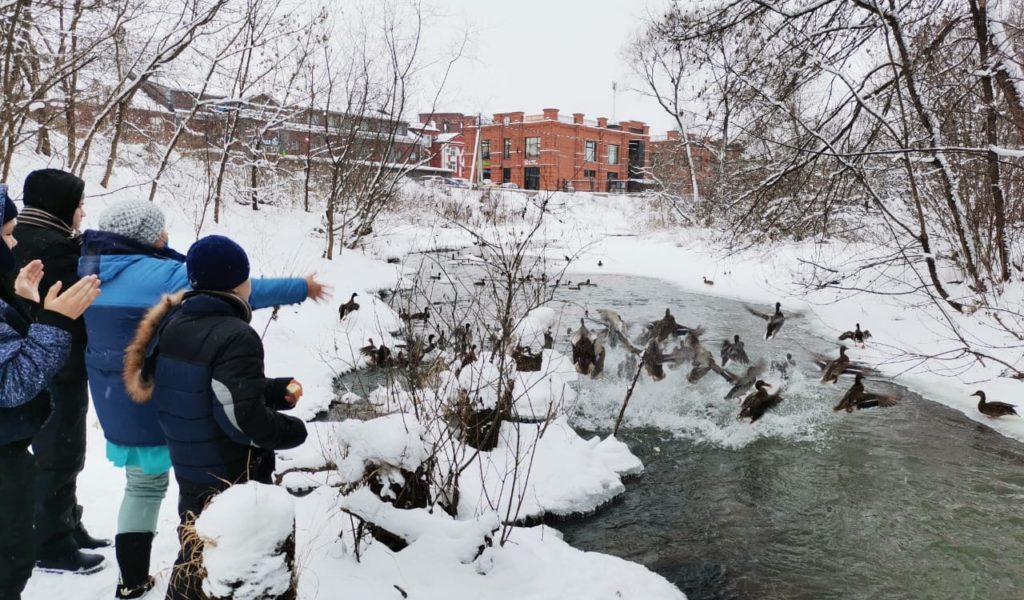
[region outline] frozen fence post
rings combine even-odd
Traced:
[[[230,487],[216,497],[196,520],[196,531],[204,542],[202,558],[206,573],[203,590],[211,600],[294,600],[297,595],[297,583],[295,573],[295,521],[293,499],[283,488],[252,482]]]

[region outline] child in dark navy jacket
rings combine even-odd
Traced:
[[[49,289],[40,309],[39,284],[44,274],[42,261],[34,260],[21,269],[11,283],[16,263],[12,250],[16,243],[13,233],[16,223],[17,209],[8,197],[5,186],[0,186],[0,220],[3,224],[0,246],[0,598],[17,600],[30,576],[34,565],[33,544],[33,503],[34,459],[28,450],[32,438],[43,426],[51,413],[51,402],[45,388],[64,363],[70,353],[74,323],[99,293],[97,277],[86,277],[58,296],[62,284],[58,283]]]
[[[234,483],[249,481],[270,483],[274,467],[274,450],[296,447],[307,439],[304,421],[278,413],[295,405],[302,387],[289,378],[267,379],[264,373],[264,350],[259,336],[249,324],[251,311],[248,300],[251,289],[248,258],[241,247],[223,236],[207,236],[192,245],[185,260],[192,291],[168,296],[145,317],[125,355],[125,387],[136,401],[153,403],[167,443],[178,486],[181,548],[171,576],[167,599],[200,599],[200,578],[186,564],[200,549],[193,536],[186,536],[184,526],[197,516],[212,497]]]

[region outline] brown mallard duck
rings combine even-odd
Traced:
[[[823,370],[821,381],[823,383],[830,381],[835,384],[839,378],[849,366],[850,360],[846,353],[847,347],[840,344],[839,349],[840,356],[826,364]]]
[[[996,401],[992,402],[986,401],[986,395],[984,391],[979,390],[970,396],[979,398],[978,408],[979,412],[991,418],[997,418],[1010,415],[1019,416],[1015,409],[1016,405]]]
[[[665,358],[661,350],[660,345],[656,339],[651,339],[646,348],[642,356],[642,363],[649,376],[655,381],[659,381],[665,377],[665,373],[663,363]]]
[[[407,322],[416,321],[421,321],[425,322],[429,320],[430,316],[430,309],[428,305],[420,312],[409,314],[402,311],[399,315],[400,319]]]
[[[359,304],[354,301],[358,294],[354,292],[351,296],[349,301],[342,303],[339,307],[339,319],[344,320],[346,316],[359,309]]]
[[[779,404],[782,400],[780,392],[773,394],[769,394],[766,388],[772,387],[762,380],[755,381],[755,390],[749,394],[743,399],[740,412],[737,418],[741,419],[749,417],[753,423],[760,419],[766,412]]]
[[[591,374],[597,359],[597,353],[594,342],[584,327],[574,335],[571,345],[572,349],[572,362],[575,367],[577,372],[581,374]]]
[[[767,340],[774,338],[783,325],[786,319],[785,315],[781,312],[781,303],[777,302],[775,306],[775,313],[770,315],[756,310],[748,306],[745,306],[746,310],[753,315],[757,316],[768,322],[764,339]]]
[[[476,362],[477,358],[476,350],[478,345],[472,344],[468,350],[462,355],[460,365],[456,371],[456,378],[464,368]]]
[[[898,404],[898,397],[890,395],[886,395],[866,392],[862,382],[863,376],[857,372],[854,383],[843,396],[833,410],[836,411],[845,410],[852,413],[854,409],[859,410],[876,407],[891,407]]]
[[[764,364],[761,362],[757,364],[749,366],[744,374],[737,376],[728,371],[724,371],[730,376],[725,378],[733,385],[724,398],[727,399],[737,398],[748,392],[755,384],[759,376],[764,372]]]
[[[741,340],[739,335],[734,335],[733,342],[727,339],[723,341],[720,354],[721,364],[724,368],[730,360],[737,363],[746,365],[750,362],[749,358],[745,351],[744,343]]]
[[[660,343],[665,341],[669,336],[676,335],[678,325],[674,317],[671,313],[669,308],[666,308],[664,316],[659,320],[653,323],[650,332],[651,336]]]
[[[860,324],[858,322],[854,331],[846,331],[837,338],[841,341],[848,340],[852,340],[857,343],[863,345],[866,339],[872,338],[870,331],[866,330],[861,330]]]
[[[361,348],[360,353],[369,360],[372,367],[383,367],[388,365],[392,356],[392,350],[383,344],[376,346],[372,338],[369,338],[369,345]]]

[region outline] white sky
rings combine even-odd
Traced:
[[[654,101],[633,90],[642,86],[624,58],[624,49],[647,14],[656,13],[671,3],[666,0],[428,0],[435,15],[427,32],[426,48],[433,53],[442,52],[456,40],[459,31],[469,31],[470,40],[465,57],[457,63],[439,101],[439,110],[489,114],[520,110],[534,115],[546,107],[559,108],[564,115],[583,111],[588,118],[613,117],[611,82],[618,81],[615,120],[635,119],[648,122],[652,133],[663,133],[672,126],[672,120]]]

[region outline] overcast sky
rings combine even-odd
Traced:
[[[453,42],[457,30],[469,30],[470,41],[465,58],[458,62],[444,90],[439,109],[469,113],[487,114],[520,110],[533,115],[548,107],[559,108],[563,113],[584,112],[588,118],[613,117],[612,81],[619,82],[614,117],[618,120],[634,119],[647,122],[654,133],[664,133],[673,123],[654,101],[632,90],[640,86],[623,56],[625,46],[638,29],[644,16],[668,6],[671,0],[428,0],[437,14],[428,33],[427,47],[438,52]]]

